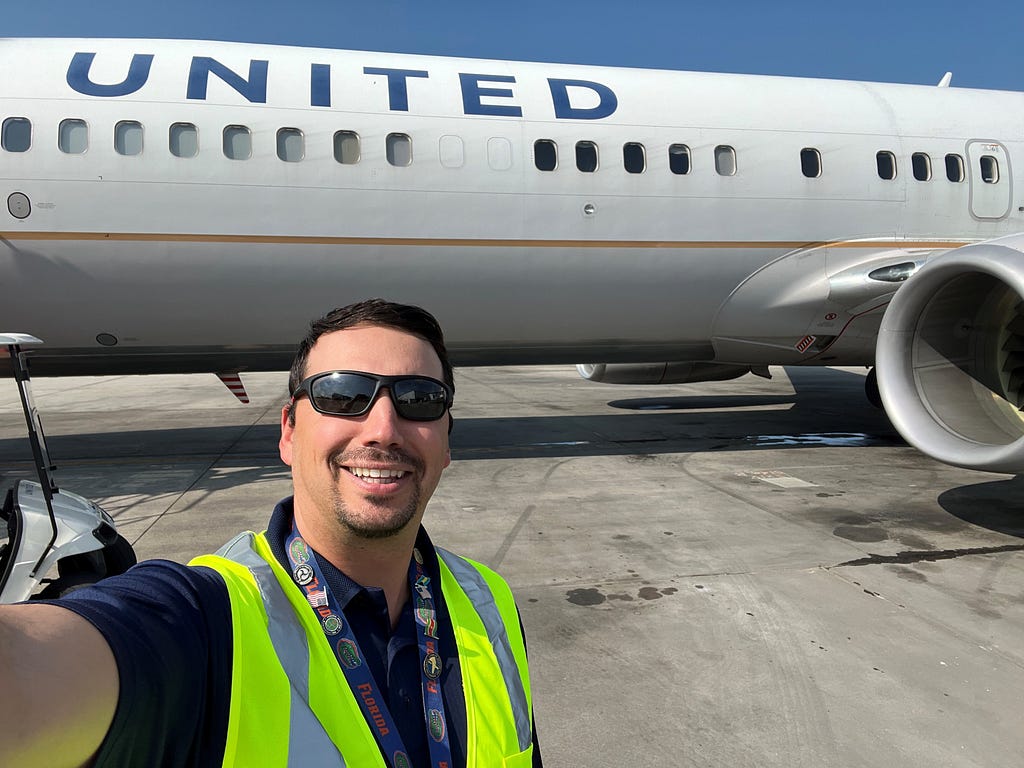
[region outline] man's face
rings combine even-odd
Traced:
[[[305,395],[295,402],[295,424],[290,426],[286,408],[282,413],[280,449],[282,460],[291,467],[294,485],[296,518],[325,530],[336,524],[361,538],[384,538],[419,523],[424,509],[450,459],[448,440],[448,416],[433,422],[408,421],[398,416],[388,392],[382,390],[367,413],[357,417],[326,416],[315,411]],[[352,370],[387,375],[420,374],[442,380],[442,365],[430,344],[419,337],[393,329],[374,326],[359,326],[322,335],[310,352],[304,377],[331,370]],[[370,477],[370,470],[381,470],[382,477]]]

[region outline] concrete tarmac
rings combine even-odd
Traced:
[[[750,376],[728,382],[653,387],[599,385],[582,381],[571,367],[459,368],[451,463],[424,520],[436,542],[498,568],[513,585],[527,629],[538,730],[546,765],[609,768],[631,764],[779,768],[835,766],[1021,766],[1024,745],[1024,479],[946,468],[908,447],[863,396],[863,370],[776,368],[770,381]],[[286,374],[243,374],[252,404],[241,406],[212,376],[39,379],[32,382],[61,486],[102,503],[142,558],[186,559],[215,549],[242,528],[262,529],[274,503],[290,492],[290,478],[276,451]],[[13,381],[0,388],[0,484],[33,475]]]

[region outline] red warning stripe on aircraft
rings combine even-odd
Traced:
[[[239,373],[218,373],[217,376],[225,385],[229,390],[241,403],[246,404],[250,402],[249,398],[240,377]]]

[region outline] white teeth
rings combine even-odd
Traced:
[[[401,479],[407,472],[400,470],[360,467],[350,467],[349,471],[354,475],[361,478],[388,479]]]

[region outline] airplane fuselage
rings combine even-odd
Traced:
[[[1015,192],[1016,160],[1024,154],[1024,94],[965,89],[494,61],[191,41],[0,40],[0,66],[8,74],[0,95],[4,132],[0,177],[8,207],[0,233],[0,326],[45,340],[32,362],[38,374],[284,369],[308,321],[330,308],[373,295],[423,305],[439,317],[456,364],[690,360],[759,365],[778,363],[871,364],[880,315],[897,284],[867,277],[877,267],[923,261],[952,248],[1022,230],[1023,214]]]

